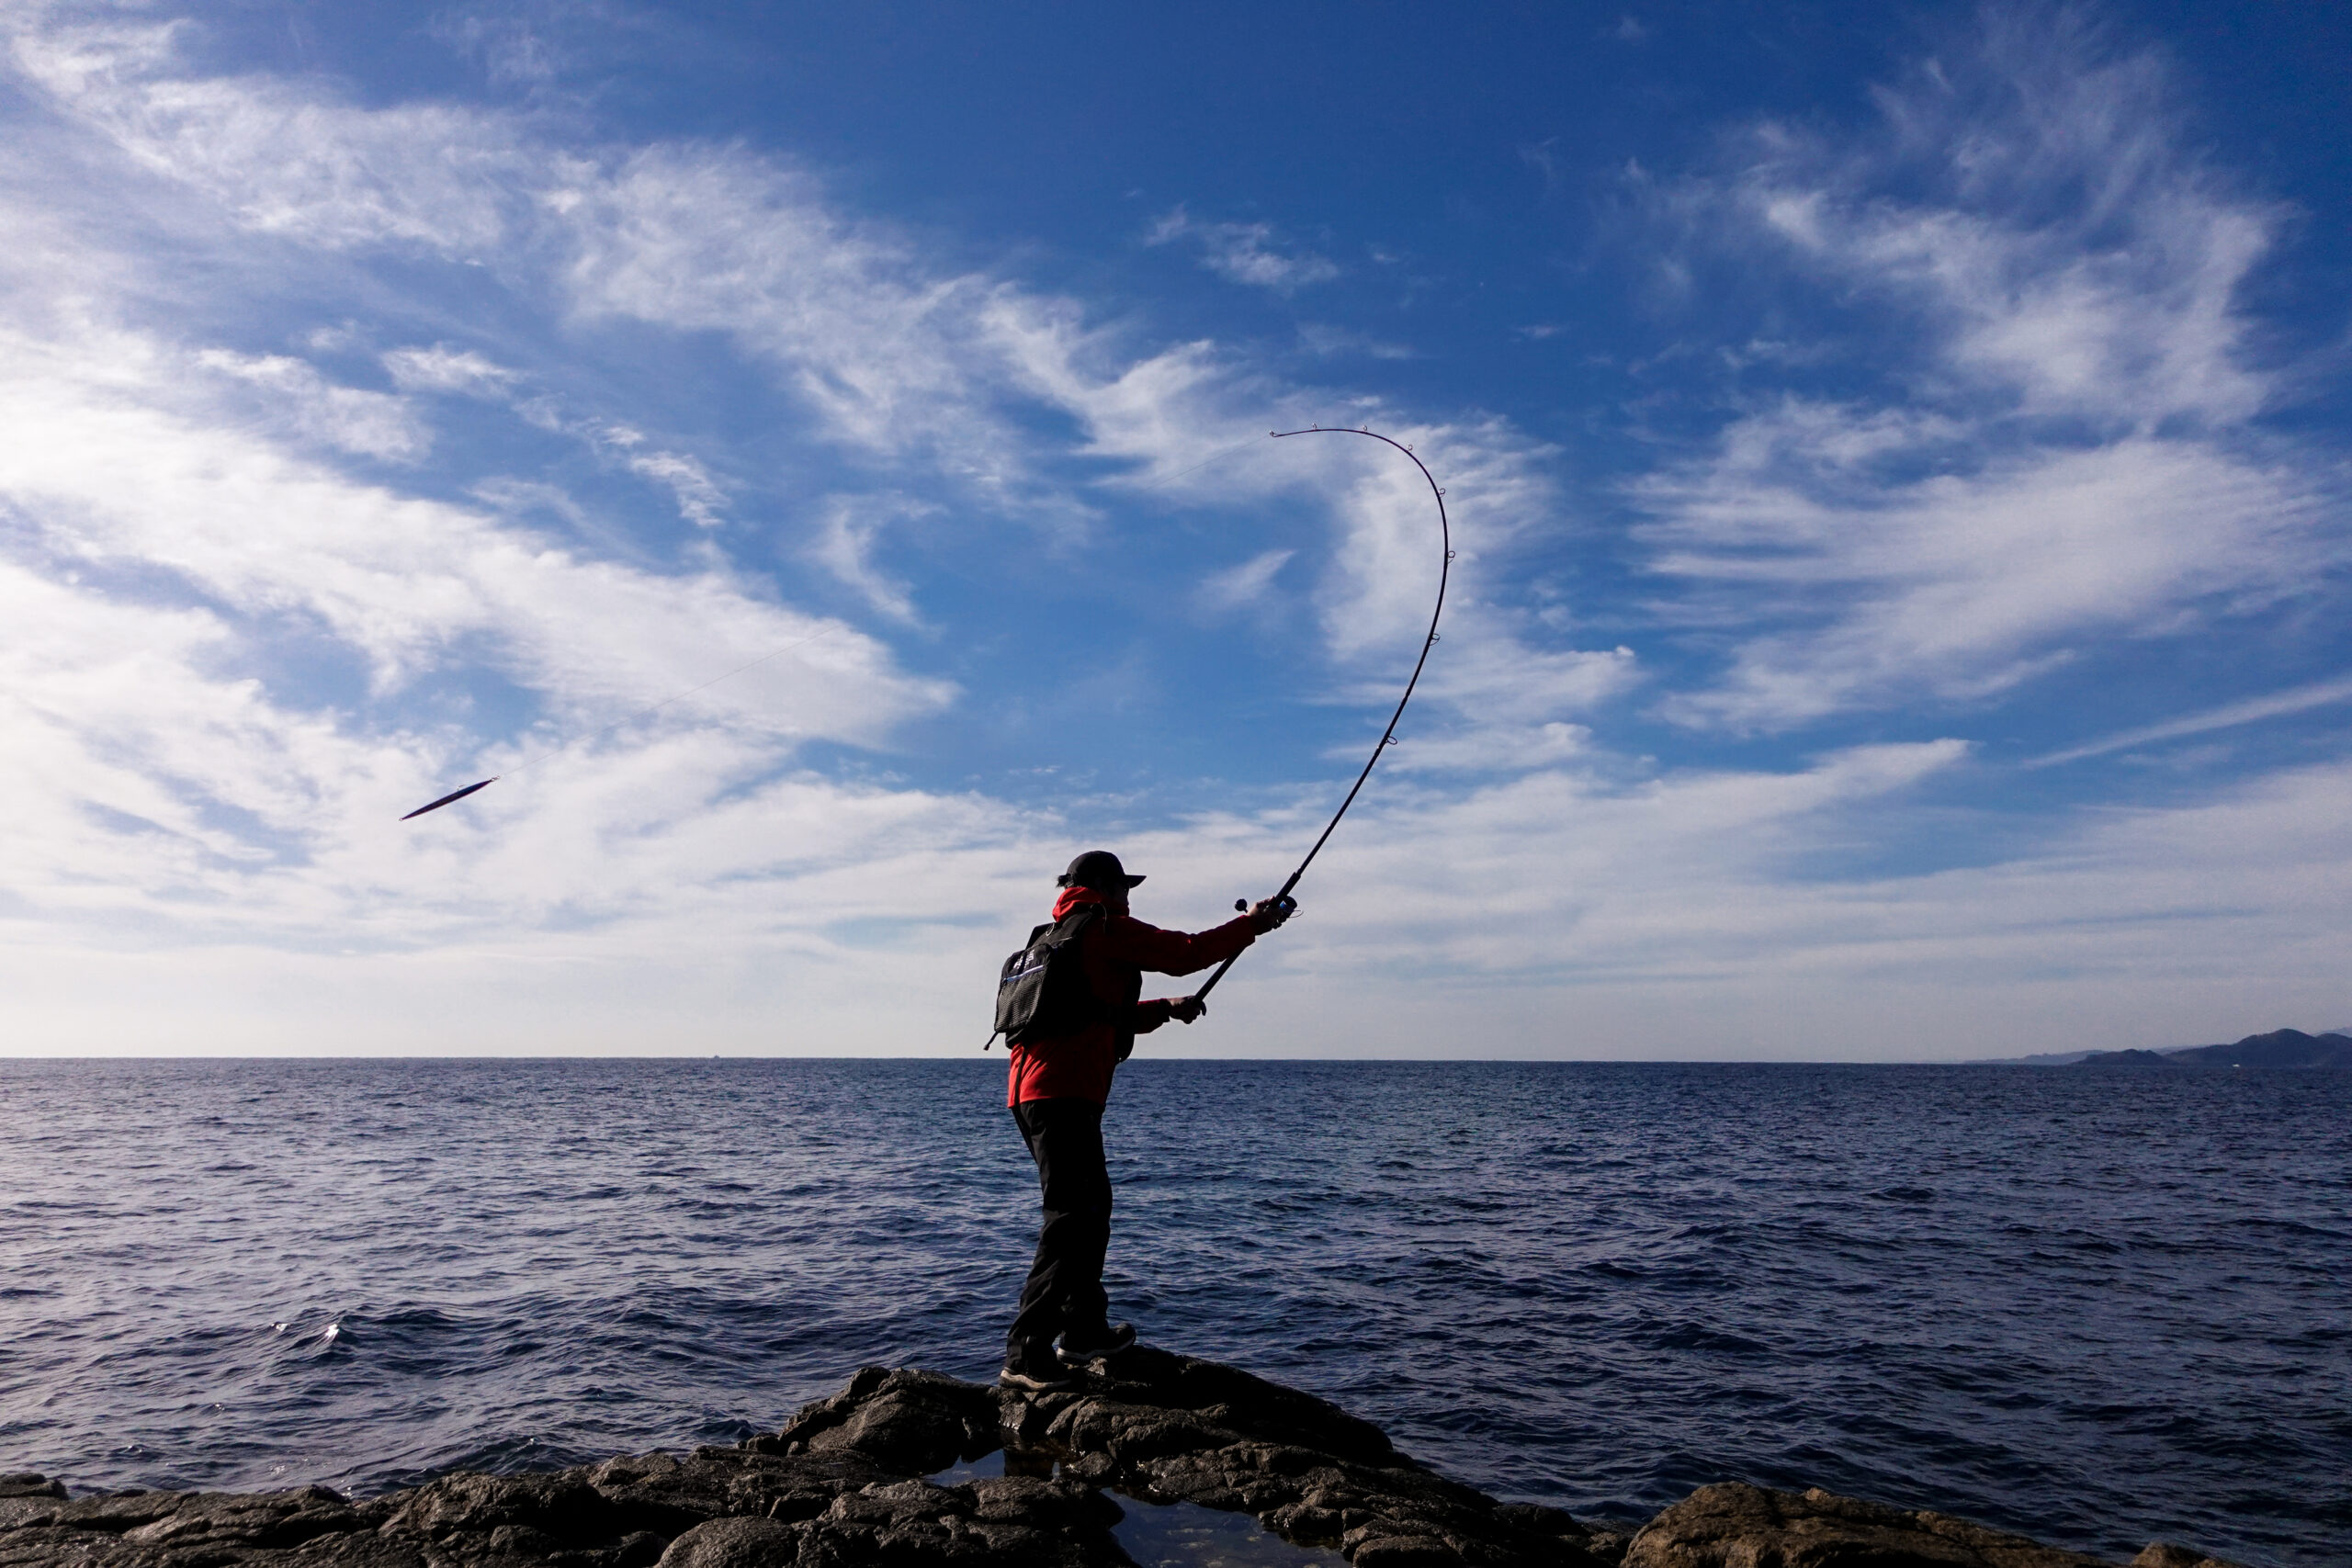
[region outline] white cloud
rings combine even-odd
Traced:
[[[839,217],[807,174],[732,150],[668,146],[588,155],[536,142],[513,118],[477,110],[364,109],[267,79],[185,82],[161,34],[98,31],[71,50],[38,37],[18,52],[56,99],[158,170],[211,193],[245,221],[330,248],[423,243],[467,259],[495,251],[501,267],[545,266],[574,310],[588,320],[625,318],[681,333],[720,332],[783,376],[834,439],[897,464],[928,459],[944,480],[1074,534],[1089,526],[1088,508],[1058,488],[1035,482],[1033,445],[1011,415],[1032,400],[1079,420],[1091,455],[1141,462],[1148,484],[1264,428],[1267,385],[1204,344],[1134,355],[1108,331],[1086,326],[1077,306],[977,274],[938,273],[896,234]],[[1376,471],[1340,502],[1335,565],[1317,596],[1334,652],[1345,663],[1385,655],[1424,619],[1427,497],[1410,494],[1417,477]],[[1546,452],[1491,420],[1425,428],[1404,437],[1444,445],[1449,482],[1478,516],[1479,550],[1498,557],[1537,522],[1552,499],[1537,470]],[[609,449],[673,489],[684,516],[708,527],[724,497],[692,457],[636,451],[621,426],[574,414],[448,350],[397,350],[387,367],[414,381],[492,395],[501,385],[524,418]],[[1228,489],[1310,495],[1363,461],[1294,448],[1219,465],[1212,478]],[[1319,396],[1278,392],[1302,425],[1330,408]],[[1329,264],[1309,256],[1294,276],[1311,279]],[[1224,227],[1189,224],[1193,239],[1218,240]],[[459,169],[470,203],[446,187]],[[447,231],[422,227],[447,209]]]
[[[994,286],[984,277],[929,276],[902,246],[833,216],[808,177],[748,157],[659,147],[628,157],[603,177],[587,172],[565,193],[564,210],[578,249],[564,279],[580,311],[591,317],[624,317],[676,329],[726,333],[779,368],[835,437],[885,455],[935,451],[976,483],[1002,489],[1014,451],[992,409],[1002,358],[989,341],[988,311]]]
[[[62,107],[103,130],[146,168],[209,193],[254,229],[330,248],[393,243],[455,256],[481,256],[528,218],[529,157],[498,120],[443,104],[400,105],[371,112],[344,108],[301,87],[263,77],[206,78],[176,74],[178,41],[188,24],[124,19],[57,24],[40,7],[17,12],[6,34],[17,70]]]
[[[479,59],[492,84],[545,86],[560,75],[563,52],[546,32],[523,16],[471,13],[453,9],[437,13],[425,24],[430,34],[463,55]]]
[[[1306,323],[1298,325],[1300,344],[1306,352],[1320,357],[1361,356],[1379,360],[1409,360],[1419,356],[1409,346],[1380,339],[1369,333],[1324,323]]]
[[[1745,615],[1768,607],[1798,624],[1744,640],[1719,687],[1668,698],[1664,711],[1679,721],[1778,728],[1921,694],[1971,701],[2029,679],[2065,657],[2074,640],[2167,629],[2280,598],[2308,585],[2321,543],[2312,528],[2325,514],[2298,475],[2197,445],[2132,437],[2086,450],[2028,451],[1959,475],[1850,486],[1826,444],[1866,442],[1871,419],[1802,407],[1763,412],[1733,427],[1713,461],[1643,485],[1638,493],[1661,519],[1642,531],[1656,549],[1654,570],[1736,591]]]
[[[737,654],[757,654],[824,625],[762,603],[718,572],[672,578],[571,556],[526,533],[463,509],[356,482],[234,429],[168,411],[170,357],[140,335],[119,333],[45,345],[0,337],[0,408],[17,436],[0,451],[0,488],[57,556],[98,566],[146,562],[164,568],[201,596],[243,616],[309,616],[367,661],[379,694],[396,690],[465,638],[490,637],[490,658],[570,714],[584,716],[658,697]],[[945,687],[896,674],[884,649],[845,631],[816,656],[831,678],[790,691],[764,675],[695,705],[777,735],[813,734],[871,742],[898,720],[946,700]],[[609,637],[616,625],[632,628],[625,642]]]
[[[858,592],[876,610],[900,624],[914,625],[920,621],[908,584],[876,569],[872,558],[884,529],[892,522],[910,516],[928,514],[937,509],[902,496],[835,496],[822,507],[820,530],[811,554],[845,584]]]
[[[385,368],[401,390],[446,393],[488,398],[503,398],[516,381],[516,374],[475,352],[437,344],[429,347],[391,350],[381,356]]]
[[[247,355],[218,348],[198,351],[193,362],[203,368],[243,383],[266,395],[269,423],[297,439],[323,443],[343,451],[395,461],[413,461],[425,455],[431,437],[402,400],[388,394],[332,384],[309,362],[280,355]]]
[[[1460,718],[1509,730],[1522,725],[1542,725],[1566,714],[1590,715],[1601,705],[1631,690],[1643,677],[1632,649],[1545,650],[1529,647],[1499,626],[1477,621],[1442,636],[1422,689],[1440,701],[1453,703]]]
[[[1200,592],[1203,604],[1213,611],[1230,611],[1255,604],[1268,595],[1276,575],[1296,552],[1289,549],[1272,549],[1262,552],[1233,567],[1210,574],[1203,582]]]
[[[1145,243],[1156,246],[1185,240],[1199,248],[1203,266],[1229,281],[1284,295],[1340,276],[1340,268],[1328,257],[1278,240],[1272,223],[1205,222],[1192,219],[1181,205],[1156,221]]]
[[[1684,612],[1718,626],[1748,624],[1720,686],[1667,698],[1661,711],[1686,723],[1773,730],[1918,696],[1977,699],[2062,665],[2080,640],[2178,631],[2303,592],[2347,547],[2341,510],[2284,447],[2257,438],[2248,423],[2271,398],[2270,378],[2250,363],[2235,292],[2267,246],[2276,214],[2231,192],[2179,146],[2159,70],[2146,58],[2100,63],[2078,41],[2008,39],[1974,63],[1964,88],[1932,71],[1909,91],[1882,93],[1887,132],[1859,151],[1763,127],[1738,172],[1666,198],[1682,219],[1716,225],[1752,275],[1757,244],[1777,240],[1782,260],[1875,315],[1874,342],[1918,345],[1892,356],[1902,388],[1885,400],[1791,395],[1752,401],[1701,456],[1635,483],[1657,570],[1693,585]]]
[[[2178,718],[2128,730],[2038,758],[2024,765],[2030,767],[2050,766],[2307,711],[2321,706],[2352,701],[2352,677],[2308,684],[2294,689],[2235,702]]]
[[[1552,451],[1499,419],[1419,417],[1359,394],[1286,385],[1216,343],[1145,346],[1074,302],[933,259],[902,232],[843,214],[807,173],[735,147],[568,147],[534,118],[449,106],[357,107],[313,81],[189,77],[167,28],[25,25],[10,46],[90,161],[134,159],[138,212],[176,190],[187,228],[259,276],[343,286],[379,253],[447,267],[563,343],[600,331],[716,341],[789,389],[843,463],[776,523],[793,559],[818,564],[900,626],[920,624],[891,529],[911,513],[1044,531],[1075,550],[1117,500],[1300,502],[1329,507],[1330,539],[1222,538],[1210,598],[1306,592],[1325,634],[1327,693],[1384,707],[1426,627],[1441,547],[1420,476],[1362,436],[1265,441],[1268,420],[1374,423],[1441,464],[1459,532],[1451,615],[1405,735],[1305,889],[1310,910],[1221,993],[1216,1030],[1149,1048],[1435,1054],[1988,1054],[2057,1029],[2113,1044],[2226,1031],[2233,1009],[2337,1016],[2352,795],[2342,768],[2254,782],[2188,807],[2060,820],[1999,863],[1901,874],[1850,869],[1972,773],[1960,740],[1840,750],[1792,767],[1657,769],[1597,739],[1598,713],[1638,689],[1691,722],[1758,728],[2012,682],[2091,636],[2158,630],[2292,592],[2320,553],[2313,486],[2245,429],[2270,384],[2245,364],[2228,299],[2267,215],[2075,115],[2032,156],[2079,171],[2078,141],[2138,169],[2101,197],[2119,243],[2034,226],[1972,166],[1933,196],[1893,199],[1852,160],[1793,143],[1706,193],[1715,219],[1925,333],[1903,396],[1756,399],[1705,452],[1638,488],[1669,614],[1740,634],[1724,681],[1676,694],[1630,649],[1562,647],[1523,606],[1527,558],[1585,542]],[[222,348],[198,321],[141,316],[141,238],[38,212],[18,158],[0,206],[17,288],[0,356],[0,757],[13,813],[1,830],[0,983],[43,1049],[415,1049],[428,1013],[459,1021],[432,1049],[970,1049],[971,985],[1027,927],[1072,839],[1105,829],[983,796],[802,771],[809,739],[879,749],[956,696],[856,630],[778,602],[793,584],[730,566],[716,531],[669,556],[629,539],[573,471],[357,478],[335,455],[424,455],[419,411],[504,419],[434,398],[482,399],[663,487],[707,529],[748,471],[686,430],[607,404],[534,355],[528,377],[447,342],[448,305],[305,340],[321,357],[379,342],[399,397],[339,386],[310,362]],[[1154,872],[1152,914],[1194,926],[1280,877],[1345,778],[1120,840]],[[1182,222],[1170,234],[1244,283],[1295,289],[1338,270],[1262,226]],[[391,819],[479,771],[508,776],[462,807],[399,829]],[[805,637],[803,647],[606,734],[615,719]],[[1897,142],[1958,146],[1894,108]]]
[[[662,484],[672,491],[682,516],[697,526],[709,529],[719,525],[727,497],[697,460],[676,453],[658,451],[629,456],[626,463],[630,470]]]
[[[1399,744],[1380,765],[1388,773],[1458,772],[1476,773],[1515,773],[1590,761],[1597,751],[1589,728],[1559,720],[1524,726],[1490,724],[1455,735],[1413,736]],[[1334,750],[1333,757],[1359,760],[1361,749]]]

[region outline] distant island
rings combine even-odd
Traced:
[[[2166,1048],[2056,1053],[1994,1060],[1977,1065],[2069,1066],[2105,1068],[2277,1068],[2296,1069],[2352,1068],[2352,1025],[2313,1035],[2289,1027],[2247,1036],[2233,1043]]]

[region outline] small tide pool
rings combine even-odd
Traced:
[[[1288,1543],[1247,1514],[1220,1511],[1188,1502],[1159,1504],[1113,1493],[1125,1516],[1113,1530],[1121,1546],[1141,1568],[1344,1568],[1346,1560],[1337,1551]],[[1007,1451],[1001,1450],[976,1461],[954,1466],[930,1477],[936,1484],[952,1486],[972,1479],[1006,1474]],[[1038,1466],[1026,1473],[1052,1474],[1053,1459],[1046,1455],[1015,1455],[1014,1462]]]

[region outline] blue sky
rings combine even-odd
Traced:
[[[2352,23],[2321,7],[1725,6],[1286,7],[48,5],[0,20],[0,963],[9,1052],[969,1052],[997,960],[1040,915],[1064,861],[1103,844],[1151,875],[1137,912],[1191,929],[1279,883],[1376,736],[1426,619],[1437,545],[1419,476],[1369,441],[1266,441],[1269,429],[1364,422],[1412,443],[1447,487],[1461,550],[1443,640],[1397,747],[1301,893],[1309,913],[1256,954],[1168,1054],[1929,1058],[2193,1042],[2352,1021],[2352,684],[2346,457],[2351,158],[2340,124]],[[495,773],[496,787],[413,824],[401,811]],[[638,709],[785,649],[644,718]]]

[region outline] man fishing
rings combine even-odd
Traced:
[[[1129,891],[1146,878],[1128,874],[1114,853],[1096,850],[1078,856],[1061,876],[1053,915],[1056,923],[1091,904],[1102,909],[1074,938],[1074,952],[1093,1003],[1091,1020],[1068,1032],[1011,1043],[1008,1102],[1039,1172],[1044,1219],[1034,1260],[1009,1337],[1000,1383],[1035,1391],[1068,1382],[1066,1368],[1127,1348],[1136,1338],[1132,1325],[1110,1325],[1102,1280],[1113,1200],[1102,1134],[1102,1120],[1115,1066],[1131,1054],[1135,1037],[1173,1020],[1190,1024],[1205,1010],[1199,998],[1140,1000],[1143,971],[1184,976],[1228,959],[1284,921],[1296,907],[1287,899],[1263,900],[1235,919],[1196,935],[1157,929],[1128,915]]]

